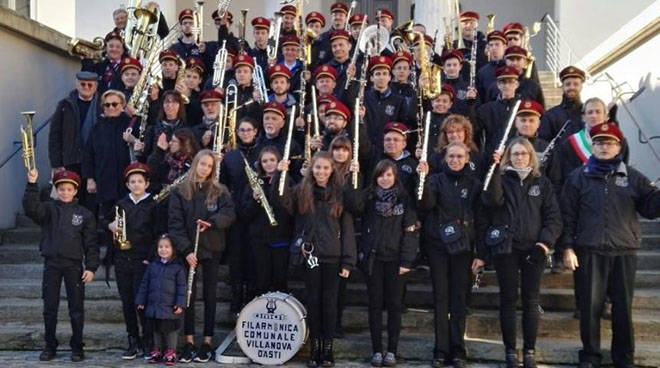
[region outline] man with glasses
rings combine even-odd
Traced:
[[[387,159],[395,163],[398,169],[398,178],[408,193],[411,198],[416,198],[416,187],[417,175],[416,173],[417,161],[406,148],[408,137],[408,127],[404,124],[400,122],[389,122],[384,126],[383,147],[383,154],[374,161],[372,167],[375,168],[376,164],[382,159]],[[374,170],[368,170],[369,173]]]
[[[55,173],[67,170],[75,172],[81,176],[82,171],[81,167],[83,156],[83,148],[86,144],[92,129],[96,124],[100,110],[97,94],[98,81],[97,83],[98,74],[90,72],[77,72],[76,77],[76,89],[70,92],[67,97],[59,101],[51,119],[48,144],[49,158],[51,166]],[[85,187],[83,186],[79,192],[79,198],[85,206],[92,205],[87,202]]]
[[[611,356],[615,367],[634,367],[634,335],[632,317],[632,306],[637,257],[636,253],[642,244],[638,215],[648,218],[660,217],[660,191],[642,174],[624,163],[622,152],[623,135],[614,123],[601,123],[590,128],[589,132],[592,142],[592,154],[585,164],[571,173],[563,189],[561,204],[564,226],[563,242],[565,266],[576,273],[576,294],[581,295],[578,304],[580,311],[580,331],[583,347],[579,354],[580,368],[600,367],[602,357],[600,345],[602,306],[608,296],[612,303],[612,339]]]

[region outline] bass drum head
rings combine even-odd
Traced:
[[[280,292],[271,292],[255,298],[242,309],[239,315],[235,329],[238,343],[243,352],[254,362],[265,365],[281,365],[293,358],[306,341],[308,332],[305,320],[306,316],[306,311],[303,305],[295,298],[288,294]]]

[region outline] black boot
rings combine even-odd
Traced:
[[[128,346],[122,356],[122,359],[127,360],[132,360],[136,358],[138,353],[137,340],[135,337],[129,335],[128,338]]]
[[[232,285],[232,295],[230,305],[230,312],[235,313],[239,313],[243,305],[243,289],[242,284],[238,283],[240,284]]]
[[[52,348],[46,347],[42,352],[39,357],[39,360],[42,361],[49,361],[55,358],[56,354],[56,350]]]
[[[317,367],[320,361],[320,339],[316,338],[312,338],[311,340],[310,338],[310,357],[307,363],[307,367],[312,368]]]
[[[142,339],[143,358],[146,360],[150,359],[151,355],[151,351],[152,351],[154,347],[153,344],[153,336],[150,334],[146,335],[144,335]]]
[[[506,368],[518,368],[518,363],[517,354],[515,349],[507,349],[505,354]]]
[[[528,349],[530,350],[525,350],[523,354],[523,368],[537,368],[537,365],[535,359],[535,351],[532,349]]]
[[[324,367],[334,367],[333,346],[333,341],[332,337],[327,339],[323,339],[322,353],[321,354],[322,358],[322,362],[321,366]]]

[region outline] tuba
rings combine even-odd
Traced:
[[[28,171],[36,170],[36,157],[34,137],[33,121],[34,111],[26,111],[21,113],[25,118],[27,122],[27,127],[25,128],[21,125],[20,129],[22,140],[24,165]]]
[[[269,30],[267,45],[267,56],[269,60],[275,60],[277,57],[278,48],[279,40],[283,18],[283,13],[276,11],[274,20],[271,23]]]
[[[125,29],[121,30],[120,34],[124,40],[125,45],[131,45],[133,37],[135,27],[137,22],[137,18],[135,16],[135,10],[141,7],[141,0],[129,0],[129,3],[126,9],[127,11],[127,21]]]
[[[101,37],[95,37],[92,42],[83,39],[75,38],[70,39],[67,43],[68,49],[69,54],[73,56],[77,56],[82,59],[87,58],[92,59],[96,61],[100,61],[104,58],[105,44],[105,40]]]
[[[376,24],[367,27],[363,30],[358,41],[358,47],[361,52],[370,55],[379,55],[388,45],[388,41],[390,36],[388,32],[384,27],[380,27]]]
[[[139,8],[135,10],[134,15],[136,19],[135,27],[132,31],[131,39],[131,43],[126,43],[130,55],[135,58],[140,58],[140,52],[147,53],[157,39],[157,34],[156,32],[160,16],[160,11],[155,3],[151,3],[145,8]]]
[[[410,45],[413,40],[414,42],[414,36],[413,25],[414,21],[411,20],[398,27],[394,29],[393,34],[390,39],[390,48],[396,52],[402,51],[406,52],[410,52]]]

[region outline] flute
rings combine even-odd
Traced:
[[[352,156],[352,163],[357,165],[358,161],[359,139],[359,123],[360,115],[359,117],[360,105],[360,98],[358,97],[355,104],[354,111],[354,140]],[[358,171],[353,171],[352,174],[352,181],[353,189],[358,189]]]
[[[500,152],[504,150],[507,140],[518,110],[522,100],[517,100],[512,110],[508,120],[504,134],[495,152]],[[486,177],[484,181],[483,191],[486,191],[498,164],[494,163],[490,167]]]
[[[320,136],[320,128],[318,115],[317,98],[316,88],[313,84],[311,88],[312,94],[312,111],[314,127],[314,136],[316,137]]]
[[[196,267],[190,266],[187,283],[187,291],[186,308],[190,307],[191,298],[192,294],[192,290],[194,282],[194,278]],[[197,219],[197,222],[195,238],[193,254],[197,256],[198,249],[199,245],[199,237],[202,230],[202,221]]]
[[[431,112],[429,110],[426,114],[425,124],[423,133],[424,135],[422,147],[422,153],[420,158],[420,162],[427,162],[428,150],[430,127],[431,116]],[[423,195],[424,185],[426,177],[426,173],[422,172],[419,175],[419,184],[417,190],[417,199],[421,200]]]

